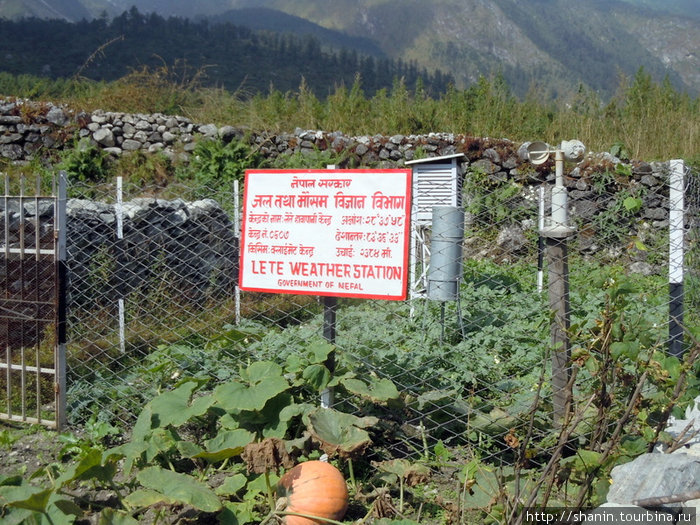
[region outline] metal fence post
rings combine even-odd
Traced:
[[[549,302],[553,315],[550,331],[553,349],[552,366],[553,426],[559,428],[566,419],[571,392],[569,386],[571,353],[569,343],[570,315],[568,253],[567,239],[575,233],[575,228],[569,225],[567,188],[564,183],[564,159],[581,160],[585,151],[584,145],[578,141],[563,141],[559,147],[552,150],[547,144],[540,142],[531,143],[527,148],[528,158],[535,165],[543,164],[554,152],[555,164],[555,185],[551,191],[551,216],[548,220],[540,221],[540,236],[545,238],[548,261]]]
[[[336,330],[336,321],[337,297],[322,297],[323,311],[323,338],[331,344],[335,344]],[[334,393],[332,388],[325,388],[321,395],[321,406],[324,408],[329,408],[333,405],[334,399]],[[335,370],[335,351],[332,351],[327,358],[325,365],[332,374]]]
[[[116,224],[117,244],[123,246],[123,180],[121,176],[116,177],[116,195],[115,212]],[[118,315],[119,337],[120,351],[122,354],[126,353],[125,318],[125,294],[121,293],[118,299]]]
[[[60,171],[58,178],[58,196],[55,208],[55,230],[57,237],[57,282],[58,286],[57,295],[57,322],[56,367],[56,394],[55,398],[56,408],[56,424],[59,431],[67,424],[67,384],[66,345],[67,295],[66,237],[67,217],[66,213],[67,197],[67,175],[65,171]]]
[[[680,357],[683,353],[683,339],[684,331],[683,327],[684,303],[683,299],[684,255],[684,165],[683,160],[673,160],[669,162],[671,167],[669,190],[669,346],[668,350],[670,355]]]

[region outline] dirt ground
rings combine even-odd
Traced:
[[[0,476],[22,475],[25,479],[42,467],[58,461],[58,454],[64,445],[59,438],[59,433],[52,430],[34,427],[25,427],[4,422],[0,422],[0,465]]]

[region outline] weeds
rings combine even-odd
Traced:
[[[281,92],[272,88],[267,94],[202,87],[200,81],[207,71],[191,71],[184,63],[171,67],[141,68],[114,82],[92,82],[82,79],[48,81],[44,79],[0,73],[0,92],[11,95],[61,102],[86,110],[99,109],[116,111],[184,114],[199,122],[212,122],[259,130],[281,131],[297,128],[341,131],[347,135],[444,132],[486,137],[507,137],[513,141],[544,140],[553,144],[565,138],[578,137],[593,151],[612,151],[628,157],[655,160],[683,158],[690,163],[697,163],[700,149],[700,104],[697,98],[678,92],[667,82],[657,83],[641,68],[633,78],[621,77],[617,95],[605,102],[596,93],[583,89],[555,100],[542,96],[535,87],[523,100],[516,97],[501,77],[483,78],[465,90],[450,89],[440,96],[431,97],[418,85],[412,91],[399,79],[390,90],[380,90],[370,97],[364,94],[359,76],[349,89],[340,83],[323,99],[319,99],[303,81],[296,91]]]

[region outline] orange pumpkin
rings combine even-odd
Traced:
[[[307,461],[296,466],[284,474],[280,479],[277,486],[277,496],[287,499],[286,511],[296,512],[328,519],[339,520],[344,516],[348,506],[348,492],[346,483],[340,471],[331,464],[320,461]],[[323,521],[296,516],[286,515],[284,521],[285,525],[315,525],[323,523]]]

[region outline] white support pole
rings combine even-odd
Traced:
[[[116,219],[117,237],[118,241],[123,239],[123,180],[121,176],[117,176],[117,182],[115,212]],[[119,341],[121,354],[126,352],[125,335],[125,307],[124,298],[120,296],[118,299],[118,311],[119,333]]]
[[[234,201],[233,205],[234,209],[234,215],[233,219],[234,233],[235,237],[238,241],[238,245],[240,250],[240,228],[239,191],[239,181],[234,179],[233,187]],[[236,325],[240,324],[241,318],[240,308],[241,304],[241,292],[237,282],[234,290],[235,312],[235,323]]]
[[[544,238],[541,234],[545,226],[545,188],[543,184],[539,188],[539,204],[538,227],[538,232],[540,232],[538,236],[538,261],[537,284],[537,292],[542,294],[544,281],[544,250],[545,252],[544,243]]]
[[[415,288],[416,284],[417,256],[417,240],[418,232],[414,221],[411,221],[410,232],[409,264],[409,316],[411,320],[414,318],[416,292]]]
[[[682,160],[671,160],[670,164],[669,209],[669,354],[680,357],[683,352],[683,308],[684,248],[684,190],[685,186],[684,175],[684,164]]]

